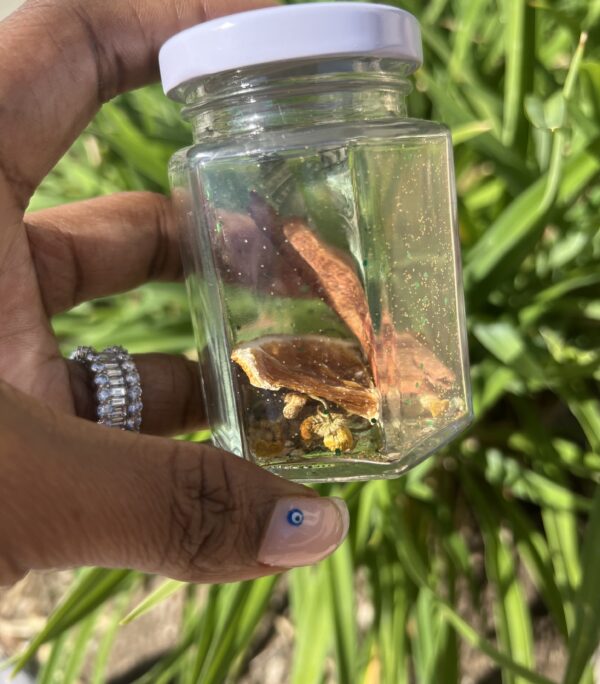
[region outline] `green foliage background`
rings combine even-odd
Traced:
[[[552,680],[566,684],[592,683],[589,662],[600,636],[600,593],[595,582],[600,575],[600,243],[600,22],[600,3],[596,0],[410,0],[394,3],[414,13],[422,23],[425,59],[410,100],[411,115],[447,122],[454,137],[476,420],[468,434],[400,480],[321,488],[345,497],[352,513],[350,538],[332,558],[314,568],[296,570],[281,578],[210,588],[199,610],[197,589],[169,582],[139,610],[144,611],[173,591],[187,592],[179,646],[138,681],[215,684],[238,681],[276,584],[287,581],[287,611],[296,629],[291,684],[321,684],[327,657],[335,660],[335,681],[345,684],[453,683],[461,680],[459,651],[467,641],[499,666],[504,684],[548,683],[534,657],[533,614],[524,580],[533,583],[539,600],[535,611],[545,613],[566,645],[569,659],[565,672],[552,673]],[[126,189],[167,190],[165,170],[170,154],[190,141],[175,106],[153,86],[121,97],[105,107],[36,194],[33,209]],[[40,682],[76,682],[92,632],[101,640],[93,666],[94,682],[102,682],[112,642],[132,589],[144,580],[137,572],[92,569],[81,572],[69,595],[25,656],[32,657],[42,642],[52,642],[51,656],[40,674]],[[76,344],[122,344],[137,352],[189,350],[194,346],[184,293],[178,285],[150,285],[132,294],[88,304],[56,319],[55,326],[67,350]],[[477,611],[493,611],[494,633],[479,634],[457,603],[466,596]],[[374,609],[372,625],[359,633],[356,617],[356,572]],[[476,570],[472,548],[483,543],[483,576]],[[485,585],[491,587],[491,605],[483,600]]]

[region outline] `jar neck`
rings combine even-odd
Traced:
[[[208,77],[187,85],[176,94],[185,104],[182,115],[192,123],[195,142],[229,136],[250,135],[283,128],[299,128],[346,123],[373,122],[385,123],[407,117],[406,99],[411,89],[407,76],[411,65],[395,60],[385,60],[370,58],[345,59],[288,65],[267,65]]]

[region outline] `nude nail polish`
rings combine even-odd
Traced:
[[[339,546],[347,535],[349,524],[349,514],[345,503],[341,498],[293,497],[279,500],[275,506],[258,554],[258,560],[262,563],[273,566],[289,568],[313,564],[329,555]]]

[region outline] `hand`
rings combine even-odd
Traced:
[[[26,215],[25,210],[34,190],[104,102],[120,93],[156,79],[158,48],[170,35],[202,20],[269,4],[260,0],[32,0],[0,26],[0,378],[0,583],[14,581],[30,569],[90,565],[133,567],[193,581],[229,581],[261,576],[287,567],[312,563],[333,551],[347,533],[347,510],[339,500],[319,499],[312,490],[284,481],[240,459],[205,446],[107,429],[84,420],[94,416],[83,367],[62,358],[48,318],[82,301],[127,290],[149,280],[174,280],[180,278],[178,235],[168,199],[152,193],[126,193]],[[194,429],[204,421],[195,364],[169,355],[136,356],[144,390],[144,431],[156,436]],[[290,526],[285,518],[290,507],[300,507],[305,514],[302,526]]]

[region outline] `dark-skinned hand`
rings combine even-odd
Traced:
[[[144,392],[144,433],[139,435],[94,424],[94,406],[83,366],[63,359],[50,323],[51,317],[89,299],[125,291],[151,280],[178,280],[181,273],[177,228],[168,198],[152,193],[124,193],[35,213],[26,212],[32,193],[103,104],[116,95],[156,80],[159,46],[175,32],[209,19],[270,4],[257,0],[31,0],[0,24],[0,503],[0,585],[15,582],[29,570],[90,565],[133,568],[196,582],[223,582],[257,577],[319,560],[339,546],[347,531],[347,511],[342,501],[318,497],[312,490],[280,479],[239,458],[207,446],[172,440],[166,436],[197,428],[204,422],[196,365],[181,357],[154,354],[135,356]],[[304,515],[302,525],[290,525],[287,513],[298,507]]]

